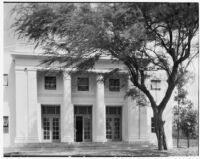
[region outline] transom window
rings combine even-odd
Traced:
[[[120,115],[121,113],[121,107],[108,107],[107,105],[106,110],[106,114],[114,115],[115,114]]]
[[[120,91],[120,79],[109,79],[109,90],[112,91]]]
[[[154,133],[155,133],[155,124],[153,116],[151,119],[151,132]]]
[[[48,115],[53,114],[51,115],[56,114],[60,114],[60,107],[58,106],[52,106],[44,105],[46,106],[42,106],[42,114],[45,115],[45,114]]]
[[[90,106],[82,106],[84,107],[80,106],[75,106],[74,109],[74,113],[77,114],[92,114],[92,107]]]
[[[56,77],[54,76],[46,76],[45,79],[45,89],[52,90],[56,90]]]
[[[151,80],[151,90],[161,90],[161,80]]]
[[[80,77],[76,79],[78,80],[77,81],[78,91],[89,91],[89,78],[85,77]]]

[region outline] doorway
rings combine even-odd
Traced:
[[[42,105],[42,129],[43,141],[48,142],[59,142],[60,140],[60,106],[46,105]]]
[[[82,142],[83,141],[82,137],[83,135],[82,136],[83,132],[82,134],[83,130],[83,117],[81,116],[76,116],[76,142]]]
[[[77,142],[85,142],[92,141],[92,106],[75,106],[74,109],[74,116],[75,130],[74,128],[75,140]]]
[[[108,141],[121,141],[121,131],[122,128],[121,124],[122,126],[121,117],[121,107],[119,107],[107,106],[106,109],[106,137]]]

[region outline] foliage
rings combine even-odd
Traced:
[[[180,124],[180,128],[186,137],[195,137],[199,134],[196,134],[197,130],[198,118],[197,110],[194,110],[193,107],[193,103],[191,101],[187,100],[188,101],[185,101],[184,105],[180,105],[182,106],[178,108],[176,105],[174,108],[174,114],[176,118],[175,117],[174,122],[177,126],[178,119],[177,121],[178,110],[179,108],[179,115],[180,121],[179,119]]]
[[[24,37],[35,42],[36,47],[42,46],[46,54],[51,55],[42,62],[50,66],[58,61],[63,68],[68,67],[75,68],[82,71],[92,69],[96,61],[103,56],[109,56],[114,62],[119,61],[123,63],[126,67],[132,83],[141,91],[144,93],[150,102],[154,113],[159,149],[162,149],[162,143],[164,135],[162,116],[164,110],[178,81],[183,77],[188,66],[191,61],[199,52],[192,52],[192,40],[198,32],[198,3],[104,3],[98,4],[95,8],[88,3],[61,3],[57,4],[37,3],[24,3],[17,6],[13,11],[16,15],[16,20],[13,26],[20,37]],[[165,95],[158,105],[151,93],[148,89],[145,82],[149,71],[158,67],[166,72],[168,86]]]

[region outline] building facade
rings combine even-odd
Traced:
[[[102,59],[97,62],[94,69],[87,73],[80,74],[75,72],[69,72],[67,69],[50,71],[40,65],[41,60],[44,56],[34,54],[16,53],[9,56],[10,61],[3,65],[7,68],[4,75],[4,146],[10,146],[16,143],[40,143],[63,142],[69,143],[80,142],[113,142],[117,141],[124,142],[144,142],[157,143],[154,125],[152,119],[153,113],[149,104],[144,107],[137,106],[135,99],[124,97],[127,90],[132,87],[131,83],[126,72],[126,68],[121,64],[111,63],[110,59]],[[159,70],[151,73],[152,76],[147,80],[147,86],[151,91],[158,103],[161,97],[165,93],[166,83],[164,76]],[[167,107],[164,113],[165,127],[168,147],[172,147],[172,112],[171,107]],[[100,82],[104,74],[114,68],[119,68],[123,70],[118,76],[109,77],[105,82]]]

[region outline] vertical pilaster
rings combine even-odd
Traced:
[[[95,125],[94,123],[95,128],[93,129],[95,129],[93,137],[93,140],[96,142],[105,142],[106,140],[106,108],[105,104],[104,87],[104,83],[102,82],[103,76],[101,75],[97,75],[96,78],[96,86],[97,84],[96,91],[96,102],[94,114],[94,119]]]
[[[61,109],[61,142],[74,142],[74,111],[71,96],[71,75],[66,72],[63,72],[63,103]]]
[[[16,134],[15,143],[25,143],[28,135],[28,111],[27,107],[28,103],[28,94],[27,77],[27,70],[15,70],[16,82],[15,80],[16,90]]]
[[[41,114],[38,114],[38,110],[37,95],[37,71],[35,70],[28,70],[27,74],[28,76],[27,80],[28,82],[28,106],[27,104],[28,110],[28,142],[37,142],[39,141],[38,128],[38,119],[40,118]]]

